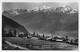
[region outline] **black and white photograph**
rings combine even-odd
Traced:
[[[78,26],[78,19],[79,15],[78,2],[2,2],[2,50],[27,50],[25,51],[30,50],[78,50],[79,44]]]

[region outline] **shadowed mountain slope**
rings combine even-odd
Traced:
[[[28,32],[25,28],[25,27],[16,22],[11,19],[7,18],[6,16],[2,15],[2,27],[6,29],[6,30],[10,29],[14,29],[14,28],[19,32]]]

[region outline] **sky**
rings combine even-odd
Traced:
[[[16,9],[20,8],[25,9],[30,9],[28,10],[33,9],[35,8],[38,7],[40,8],[44,6],[48,7],[52,7],[65,6],[69,6],[73,8],[78,9],[78,3],[74,2],[3,2],[2,5],[2,10],[4,11],[5,10]]]

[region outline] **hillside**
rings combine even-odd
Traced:
[[[28,13],[28,14],[17,15],[17,16],[11,18],[18,22],[24,24],[26,28],[30,29],[32,31],[38,31],[38,30],[43,32],[46,31],[47,32],[48,30],[49,33],[53,33],[54,31],[58,31],[62,30],[71,31],[78,30],[78,14],[62,14],[58,13],[54,14],[56,13],[52,14],[49,15],[45,13],[40,13],[32,14]]]
[[[18,32],[28,32],[25,28],[25,27],[16,22],[11,19],[7,18],[6,16],[2,15],[2,27],[6,30],[8,31],[8,29],[14,29],[14,27],[17,31]]]

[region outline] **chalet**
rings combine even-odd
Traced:
[[[52,41],[56,41],[61,42],[65,39],[64,38],[55,36],[55,37],[52,38]]]

